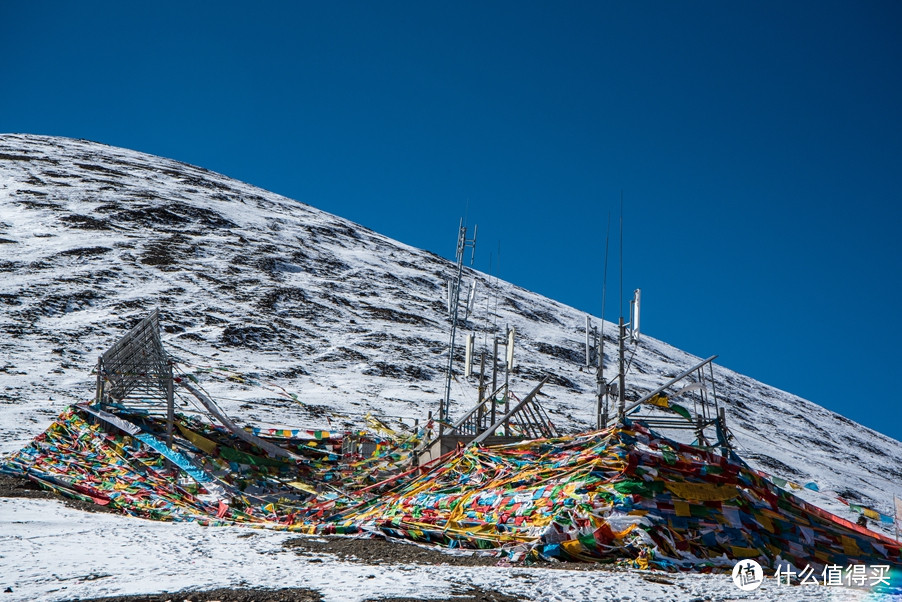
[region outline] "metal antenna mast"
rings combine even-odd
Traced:
[[[605,247],[604,269],[600,340],[597,358],[596,381],[597,388],[596,417],[596,427],[600,429],[605,427],[608,419],[607,396],[607,384],[604,378],[604,337],[606,294],[607,273],[610,229],[610,213],[609,211]]]
[[[625,364],[624,360],[625,350],[624,351],[625,328],[623,312],[623,194],[621,190],[620,209],[620,288],[619,294],[620,302],[619,332],[618,330],[619,348],[619,410],[620,418],[623,419],[625,415]]]
[[[477,230],[478,226],[474,226],[473,239],[467,239],[467,227],[463,224],[465,220],[461,219],[456,251],[457,269],[451,297],[451,306],[450,310],[451,326],[449,349],[449,357],[444,396],[440,406],[439,419],[439,429],[440,437],[443,432],[444,424],[449,418],[451,384],[453,369],[454,347],[458,317],[458,313],[462,280],[463,261],[465,251],[468,247],[472,249],[471,260],[471,265],[475,256],[475,249]]]

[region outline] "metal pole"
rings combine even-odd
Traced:
[[[443,431],[443,423],[447,420],[450,407],[450,402],[451,382],[453,370],[454,347],[456,332],[463,262],[463,255],[466,242],[466,228],[461,220],[457,245],[457,270],[452,299],[451,314],[451,328],[449,348],[449,357],[444,396],[441,404],[439,417],[440,423],[439,427],[440,435]]]
[[[492,391],[498,391],[497,382],[497,365],[498,343],[497,337],[494,337],[494,342],[492,375]],[[491,419],[493,425],[496,419],[495,395],[494,392],[491,402]]]
[[[481,354],[480,369],[480,375],[478,389],[478,399],[479,403],[483,403],[483,398],[485,391],[485,351],[483,350]]]
[[[714,405],[717,412],[721,412],[722,409],[719,404],[716,391],[716,383],[714,374],[713,369],[713,362],[708,364],[710,374],[712,395],[714,401]],[[702,369],[702,375],[704,372]]]
[[[102,409],[104,382],[102,373],[103,369],[103,361],[102,356],[98,358],[97,369],[96,402],[98,406]]]
[[[899,505],[896,494],[894,492],[894,520],[896,536],[896,541],[902,541],[899,536],[900,532],[899,527],[899,523],[900,517],[898,511]]]
[[[722,452],[724,456],[728,455],[727,453],[729,446],[727,439],[727,433],[725,413],[725,408],[721,407],[718,411],[720,432],[718,434],[718,439],[722,444]]]
[[[592,326],[592,344],[594,349],[596,353],[596,362],[599,348],[599,341],[598,339],[599,335],[599,331],[598,326]]]
[[[482,429],[482,425],[484,416],[484,401],[483,397],[485,393],[485,384],[484,380],[485,374],[485,351],[483,350],[481,355],[480,370],[480,375],[479,379],[477,403],[478,405],[477,422],[478,428]]]
[[[585,363],[586,367],[590,367],[590,319],[588,315],[586,315],[585,341]]]
[[[510,411],[503,416],[499,418],[497,422],[493,423],[491,427],[483,432],[468,445],[472,445],[480,443],[488,437],[493,436],[496,431],[501,426],[502,422],[507,423],[512,415],[514,414],[525,405],[531,402],[545,383],[550,379],[547,375],[529,394]]]
[[[638,400],[632,403],[626,410],[628,412],[655,396],[657,394],[662,392],[669,387],[687,376],[701,367],[717,358],[716,354],[695,365],[676,376],[663,385],[648,393]]]
[[[596,378],[597,392],[596,408],[597,428],[600,429],[606,427],[608,419],[607,396],[607,384],[604,377],[604,331],[605,325],[606,291],[608,258],[610,231],[610,211],[608,217],[605,245],[605,251],[603,281],[602,301],[601,324],[600,341],[598,345],[598,352]]]
[[[505,359],[505,374],[504,397],[504,408],[505,414],[509,414],[509,387],[510,363]],[[505,420],[505,436],[508,437],[510,436],[509,420]],[[507,334],[506,339],[506,347],[511,344],[509,327],[506,331]],[[506,356],[510,356],[510,352],[506,349]]]
[[[173,449],[173,437],[174,415],[173,373],[172,363],[168,363],[168,367],[166,380],[167,410],[167,445],[169,449]]]
[[[605,427],[607,423],[607,405],[605,402],[607,391],[607,386],[604,377],[603,370],[604,352],[603,354],[604,344],[604,320],[602,317],[602,326],[600,340],[596,346],[597,350],[596,385],[596,428],[601,429]]]
[[[621,419],[625,418],[625,328],[623,315],[619,319],[619,409],[618,411]]]

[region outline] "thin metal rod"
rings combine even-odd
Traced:
[[[619,318],[619,378],[619,413],[621,420],[625,415],[626,411],[625,404],[625,330],[624,319],[622,315]]]
[[[896,534],[896,540],[900,541],[899,535],[900,533],[899,525],[900,517],[898,513],[899,504],[898,503],[896,494],[894,492],[894,515],[895,521],[894,519]]]
[[[504,384],[493,391],[490,396],[485,399],[480,400],[480,402],[450,427],[449,431],[453,431],[457,430],[473,417],[473,415],[479,412],[479,411],[489,399],[491,399],[494,407],[494,398],[504,386]]]
[[[509,385],[511,364],[505,357],[505,374],[504,397],[504,410],[506,415],[509,415],[510,401]],[[506,351],[506,356],[510,355],[509,347],[511,342],[510,337],[510,331],[508,327],[506,339],[507,340]],[[505,436],[510,436],[510,429],[509,424],[505,421]]]
[[[491,422],[494,423],[496,419],[495,396],[498,390],[497,383],[497,370],[498,340],[497,336],[493,337],[494,344],[492,360],[493,364],[492,369],[492,388],[495,392],[492,394],[491,417]]]
[[[621,189],[620,208],[620,242],[619,240],[620,248],[619,256],[620,264],[620,289],[619,293],[620,303],[620,316],[623,316],[623,192]]]
[[[179,384],[198,399],[210,413],[215,418],[229,430],[241,439],[264,450],[267,454],[273,457],[280,457],[298,460],[303,458],[287,450],[259,438],[232,422],[224,412],[217,406],[215,402],[186,379],[182,379]]]
[[[103,384],[104,380],[102,375],[103,369],[103,361],[102,357],[98,357],[97,370],[97,393],[96,402],[99,407],[103,406],[102,405],[103,399],[103,392],[104,385]]]
[[[711,381],[712,396],[714,401],[715,409],[719,414],[721,409],[718,401],[716,389],[716,382],[713,370],[713,364],[708,364],[710,373]]]
[[[172,364],[169,362],[167,373],[166,391],[167,411],[167,445],[169,449],[173,449],[174,408],[173,381],[173,375]]]
[[[607,385],[604,376],[604,337],[606,306],[606,291],[611,215],[609,210],[605,244],[605,249],[603,279],[603,286],[601,320],[601,334],[597,361],[596,382],[596,428],[601,429],[607,422]]]
[[[501,417],[488,429],[470,443],[472,445],[480,443],[493,434],[515,413],[525,404],[531,401],[551,376],[546,375],[540,383],[519,403],[511,410]]]
[[[537,434],[537,426],[541,423],[537,419],[535,415],[531,410],[531,404],[527,404],[523,406],[518,414],[525,418],[524,429],[529,432],[532,438],[538,438]]]
[[[466,228],[461,220],[456,252],[457,268],[451,307],[451,326],[448,364],[444,396],[440,408],[439,425],[440,435],[444,429],[443,423],[447,421],[450,405],[451,382],[453,373],[454,350],[461,283],[463,264],[463,255],[466,244]]]
[[[480,375],[478,389],[478,399],[481,405],[485,391],[485,350],[483,350],[481,354],[480,367]]]
[[[714,355],[689,368],[672,379],[663,385],[647,394],[626,408],[624,409],[627,413],[666,389],[670,386],[681,380],[699,368],[712,361],[718,357],[718,355]]]

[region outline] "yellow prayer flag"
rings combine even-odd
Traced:
[[[687,502],[683,501],[674,500],[675,513],[679,517],[691,517],[691,511],[690,506]]]
[[[741,558],[755,558],[761,555],[761,551],[753,548],[744,547],[736,546],[731,546],[732,553],[734,557]]]
[[[646,403],[659,407],[666,408],[670,407],[669,401],[667,396],[661,393],[659,393],[652,397],[653,398],[648,399]]]
[[[215,442],[200,435],[194,432],[180,424],[177,424],[178,429],[182,432],[183,436],[187,439],[199,449],[209,454],[214,454],[217,446]]]
[[[291,487],[313,494],[317,494],[317,491],[312,487],[304,483],[296,481],[286,483]]]
[[[577,540],[569,540],[561,542],[561,546],[566,553],[572,556],[577,556],[585,551],[581,543]]]
[[[844,554],[848,556],[858,556],[862,553],[858,546],[856,540],[846,535],[841,536]]]
[[[734,486],[703,483],[669,482],[665,482],[665,487],[675,495],[681,498],[702,501],[722,501],[734,498],[738,495],[738,489]]]
[[[765,515],[761,514],[756,517],[756,519],[767,531],[771,533],[775,533],[774,525],[771,519]]]

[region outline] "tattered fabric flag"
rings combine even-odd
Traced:
[[[680,498],[702,501],[723,501],[735,498],[740,494],[736,486],[705,483],[677,482],[664,482],[665,487]]]
[[[872,520],[882,522],[882,523],[893,524],[894,520],[892,516],[885,515],[867,507],[855,504],[850,504],[849,507],[851,511],[858,512]]]
[[[687,409],[678,404],[672,403],[666,395],[662,393],[658,393],[645,402],[647,403],[660,408],[672,411],[689,420],[691,420],[691,415]]]
[[[670,405],[670,409],[688,420],[691,420],[691,415],[689,411],[684,407],[678,404],[672,403]]]
[[[646,403],[659,407],[666,409],[669,409],[670,406],[668,397],[665,394],[659,393],[648,399]]]

